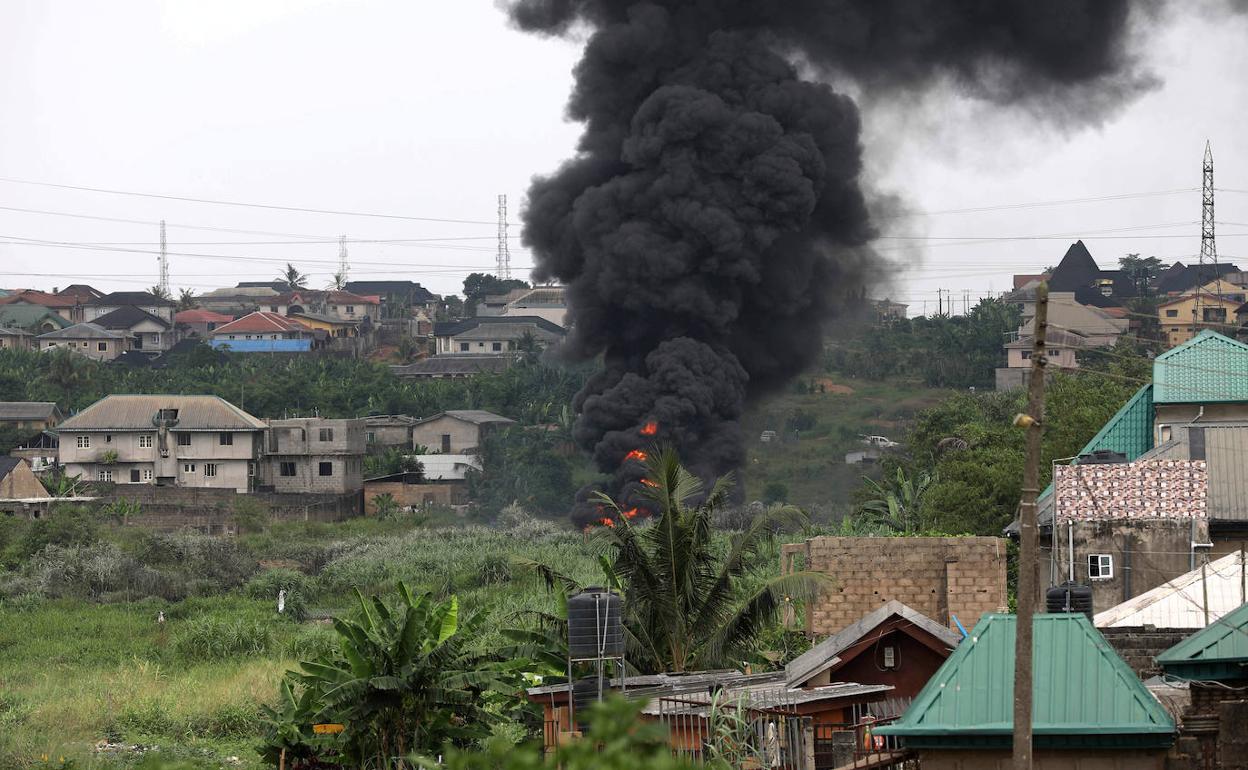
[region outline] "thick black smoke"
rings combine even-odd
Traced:
[[[579,359],[603,354],[605,368],[578,397],[577,438],[604,471],[616,473],[616,491],[627,496],[641,471],[627,453],[660,442],[674,443],[694,470],[706,477],[738,467],[744,456],[739,420],[749,401],[782,385],[809,365],[821,348],[821,325],[848,301],[862,296],[883,266],[868,246],[874,235],[861,186],[860,118],[855,103],[826,84],[801,80],[795,62],[816,72],[851,78],[874,95],[920,89],[938,80],[995,103],[1018,103],[1076,90],[1095,95],[1098,108],[1147,87],[1124,52],[1131,4],[1121,0],[521,0],[509,9],[520,28],[550,34],[589,34],[568,112],[586,125],[577,156],[552,175],[533,181],[525,218],[525,239],[539,259],[535,277],[566,282],[573,328],[566,351]],[[649,422],[658,423],[658,434],[645,435]]]

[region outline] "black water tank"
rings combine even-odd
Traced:
[[[1090,453],[1079,456],[1077,459],[1077,465],[1112,464],[1123,464],[1129,462],[1125,454],[1111,450],[1101,449],[1097,449]]]
[[[590,587],[570,597],[567,603],[568,618],[569,654],[572,659],[587,660],[602,658],[616,658],[624,656],[624,637],[622,621],[622,601],[618,595],[604,588]]]
[[[573,687],[573,699],[576,721],[583,726],[587,724],[587,709],[598,700],[598,681],[596,677],[588,677],[575,680]]]
[[[1046,593],[1046,609],[1048,613],[1080,612],[1085,614],[1091,619],[1093,615],[1092,589],[1088,586],[1070,582],[1066,582],[1060,585],[1049,588]]]

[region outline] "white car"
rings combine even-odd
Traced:
[[[891,448],[899,446],[898,442],[893,441],[884,436],[872,435],[860,435],[861,443],[880,448]]]

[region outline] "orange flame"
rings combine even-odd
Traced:
[[[647,459],[647,454],[641,450],[635,449],[626,454],[625,461],[630,460],[636,460],[644,463]]]
[[[655,482],[647,478],[640,479],[641,483],[645,485],[653,488],[657,488],[658,486],[657,482]]]
[[[632,508],[622,512],[623,518],[630,520],[634,519],[641,511],[637,508]]]
[[[605,527],[612,528],[616,525],[613,520],[609,518],[601,518],[598,523]]]
[[[657,434],[659,426],[657,422],[649,421],[639,431],[642,436],[653,436]]]

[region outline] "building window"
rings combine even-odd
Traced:
[[[333,476],[333,462],[319,462],[319,475],[324,477],[325,476]]]
[[[502,342],[493,342],[492,345],[492,350],[497,352],[502,350]]]
[[[450,434],[441,434],[441,452],[448,455],[451,451],[451,438]]]
[[[91,448],[91,437],[88,435],[78,435],[76,442],[77,448]]]
[[[217,475],[218,465],[215,463],[206,463],[204,467],[204,477],[216,477]]]
[[[159,410],[159,419],[162,421],[173,421],[178,419],[179,409],[167,408]]]
[[[366,432],[366,439],[367,443],[376,443],[376,437],[375,433],[370,431],[371,432]]]
[[[141,434],[139,437],[139,448],[153,448],[153,436],[149,434]]]
[[[1203,321],[1208,322],[1224,323],[1226,320],[1226,308],[1202,308]]]
[[[1113,577],[1113,559],[1112,555],[1104,554],[1090,554],[1088,557],[1088,574],[1090,579],[1109,579]]]
[[[329,442],[333,441],[333,428],[319,428],[319,442]]]
[[[1031,358],[1032,351],[1022,351],[1021,356],[1023,360],[1027,360]]]
[[[885,646],[883,649],[883,655],[882,666],[886,669],[893,669],[897,667],[897,648],[893,646]]]
[[[187,432],[179,432],[177,435],[177,445],[187,447],[191,446],[191,434]]]
[[[233,434],[229,432],[221,432],[219,435],[219,444],[223,446],[229,446],[233,445]]]
[[[106,470],[100,469],[97,474],[97,480],[103,482],[113,482],[113,470]]]
[[[278,312],[278,307],[276,306],[270,306],[269,308],[269,312],[276,313]]]
[[[131,483],[138,483],[140,480],[140,471],[137,469],[132,469],[130,472],[130,479]]]
[[[255,475],[256,465],[254,461],[248,461],[247,466],[247,474],[249,478],[253,478]]]
[[[102,352],[106,352],[108,348],[106,342],[98,342],[97,347],[98,351]]]
[[[142,472],[142,481],[149,482],[153,480],[153,471],[150,469],[144,469]]]
[[[353,306],[348,305],[347,307],[346,305],[346,312],[348,315],[352,315],[356,312]]]
[[[460,352],[468,352],[470,349],[470,343],[459,343],[459,348]]]
[[[1177,309],[1166,309],[1166,317],[1174,318],[1178,317],[1179,313]]]
[[[284,461],[280,463],[279,474],[283,477],[294,477],[296,474],[296,466],[294,462],[290,461]]]
[[[192,463],[184,463],[183,469],[184,473],[194,473],[196,470],[196,465]]]

